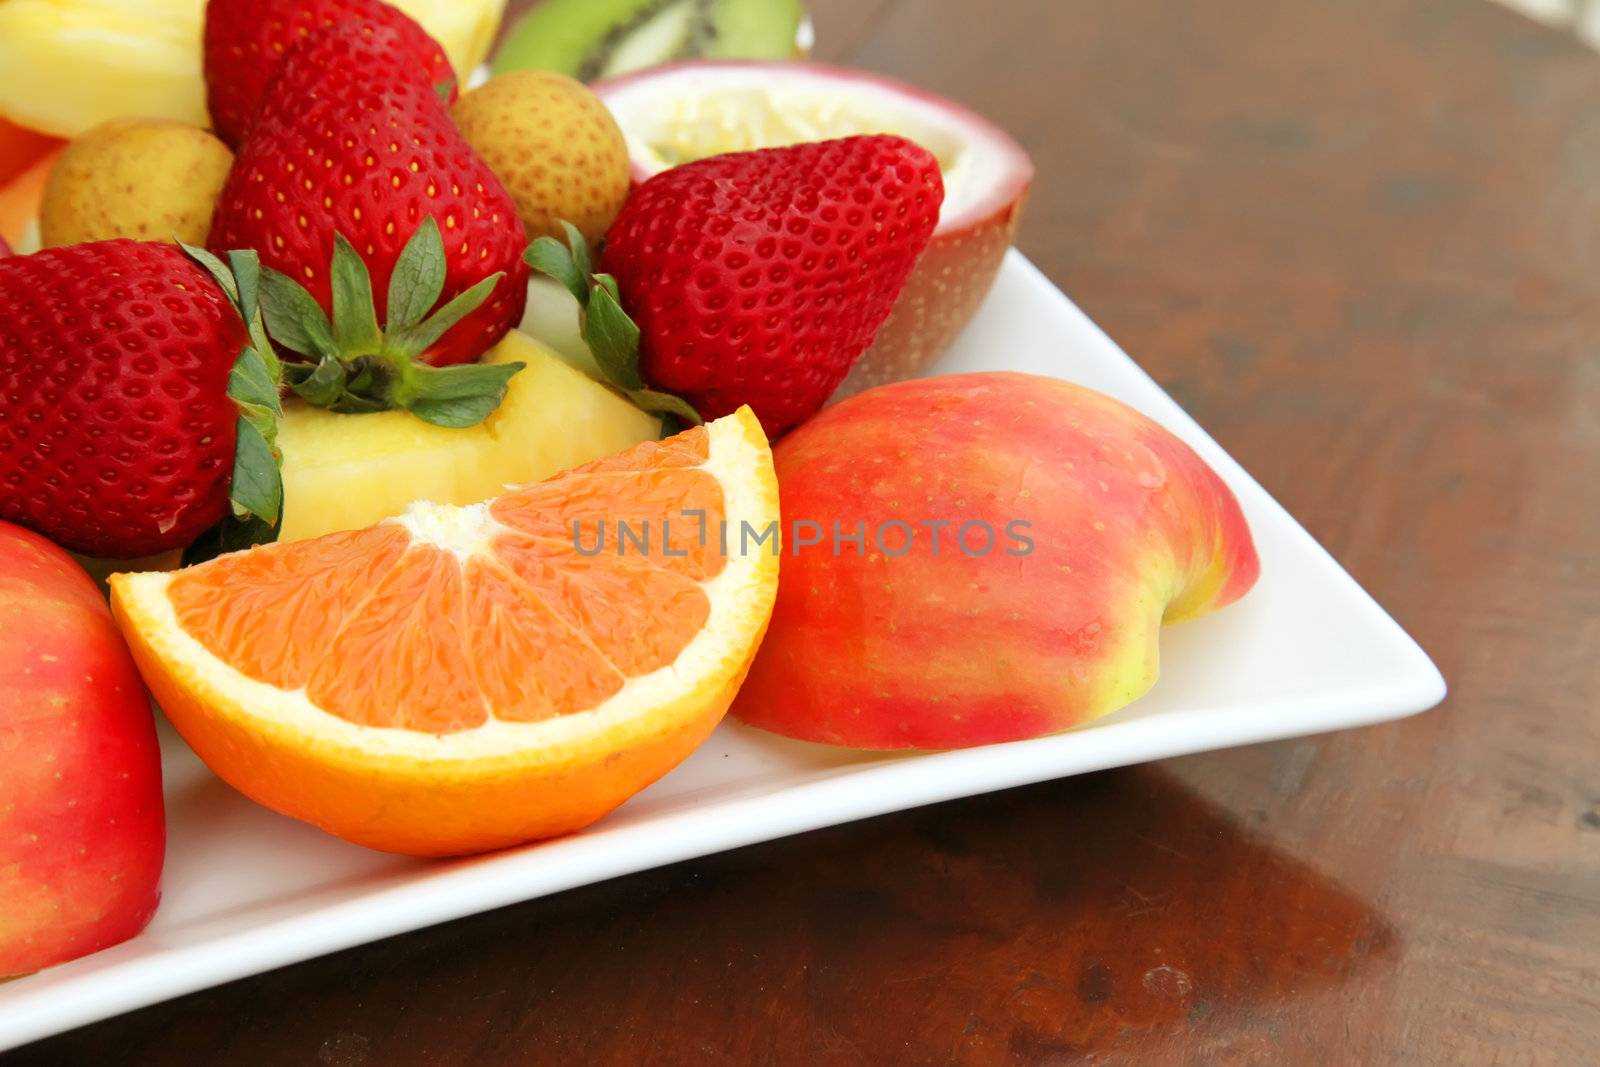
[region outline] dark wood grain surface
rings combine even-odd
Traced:
[[[3,1064],[1078,1064],[1590,1064],[1600,1058],[1600,218],[1600,55],[1479,0],[816,0],[820,55],[903,76],[973,104],[1017,133],[1040,167],[1021,246],[1239,458],[1434,655],[1454,688],[1444,708],[1404,723],[1088,776],[846,826],[593,886],[234,983],[34,1045]]]

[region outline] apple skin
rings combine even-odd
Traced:
[[[787,543],[771,625],[732,711],[746,722],[795,738],[859,748],[953,748],[1030,738],[1071,728],[1121,707],[1147,691],[1158,675],[1158,627],[1228,605],[1251,589],[1260,569],[1250,532],[1231,491],[1193,451],[1161,426],[1110,397],[1055,379],[1003,372],[944,376],[877,387],[826,410],[784,438],[774,450]],[[988,555],[968,555],[953,542],[962,523],[982,520],[996,533]],[[874,540],[880,522],[899,519],[917,534],[904,555],[887,555]],[[866,522],[865,554],[831,540],[835,520],[846,534]],[[884,540],[890,553],[904,548],[904,532],[892,527]],[[936,555],[927,522],[948,521]],[[966,542],[974,552],[985,543],[981,527],[972,527]]]
[[[66,552],[34,533],[0,521],[0,677],[0,978],[25,974],[92,953],[132,937],[145,927],[156,910],[166,843],[159,754],[149,697],[99,589]]]

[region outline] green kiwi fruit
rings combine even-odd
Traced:
[[[545,0],[530,10],[508,37],[492,63],[495,73],[524,69],[551,70],[588,82],[676,60],[695,58],[748,59],[782,59],[795,57],[805,12],[801,0]]]

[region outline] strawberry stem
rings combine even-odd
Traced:
[[[585,239],[576,227],[562,219],[561,223],[567,239],[565,244],[547,235],[535,239],[523,256],[529,267],[553,278],[570,291],[579,304],[581,334],[606,385],[615,389],[644,411],[662,416],[664,437],[677,430],[676,423],[699,425],[703,421],[690,403],[674,394],[647,388],[640,371],[640,329],[622,308],[617,283],[610,274],[593,273],[591,255]]]
[[[275,445],[280,408],[281,366],[267,338],[258,301],[261,272],[257,254],[251,250],[228,252],[228,265],[204,249],[183,245],[184,251],[212,276],[244,323],[249,340],[237,357],[228,377],[227,394],[237,407],[235,458],[229,488],[232,515],[202,539],[222,552],[274,540],[282,511],[281,453]]]

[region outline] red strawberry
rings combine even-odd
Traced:
[[[817,411],[871,342],[937,224],[943,189],[938,163],[928,151],[898,136],[858,137],[715,157],[667,170],[634,191],[607,235],[601,268],[615,276],[621,299],[641,330],[640,369],[646,382],[685,396],[709,419],[750,404],[771,436],[784,432]]]
[[[229,374],[247,341],[246,329],[221,288],[175,244],[112,240],[44,250],[32,255],[0,260],[0,516],[40,531],[69,549],[97,556],[130,558],[184,546],[227,514],[239,410],[227,394]]]
[[[206,7],[203,41],[203,62],[209,109],[217,136],[235,148],[244,138],[276,64],[289,48],[313,31],[323,27],[367,23],[391,28],[399,34],[402,49],[411,56],[429,85],[450,84],[450,100],[455,100],[455,75],[441,47],[411,18],[382,0],[209,0]]]
[[[423,359],[433,364],[468,363],[497,342],[522,317],[528,272],[520,257],[526,240],[509,194],[456,131],[443,102],[408,60],[404,40],[395,30],[365,25],[318,30],[287,52],[268,84],[259,112],[222,191],[208,241],[212,249],[256,248],[263,263],[301,282],[325,312],[333,309],[329,269],[336,233],[345,237],[369,269],[380,322],[386,317],[389,285],[397,258],[424,218],[434,218],[444,241],[444,284],[438,302],[447,301],[498,272],[504,272],[488,299],[427,349]]]
[[[0,237],[0,258],[5,258],[10,256],[13,254],[12,250],[3,237]]]

